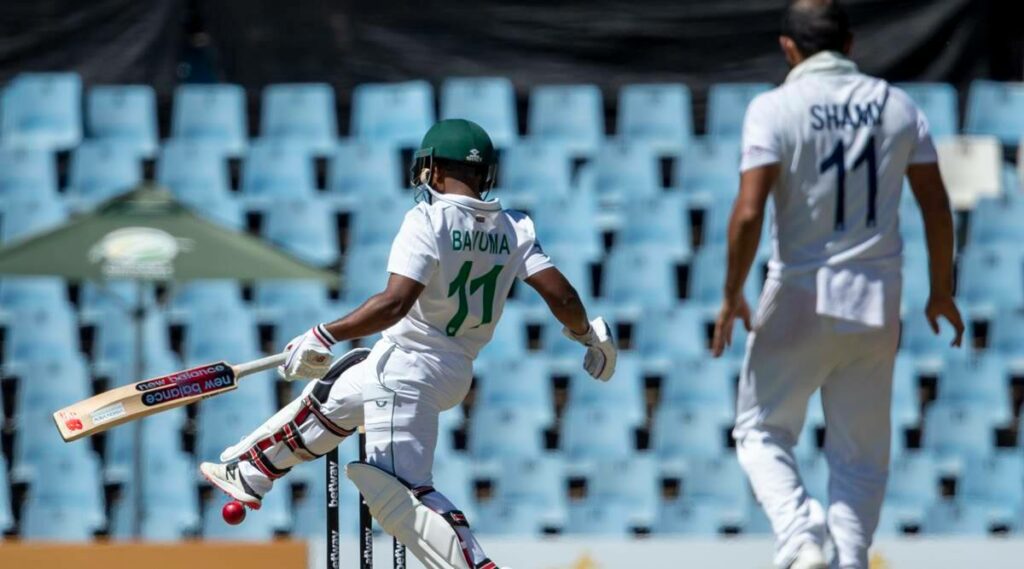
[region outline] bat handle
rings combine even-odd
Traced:
[[[239,378],[255,373],[276,367],[284,363],[286,356],[283,352],[252,361],[239,364],[233,366],[236,376]]]

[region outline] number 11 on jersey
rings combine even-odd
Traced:
[[[839,140],[831,154],[820,163],[819,172],[823,174],[833,167],[837,170],[837,184],[834,227],[836,231],[843,231],[845,227],[845,201],[846,177],[845,148],[842,140]],[[867,163],[868,187],[868,207],[866,223],[869,228],[876,225],[878,184],[877,177],[877,161],[875,147],[875,138],[873,134],[868,140],[862,152],[854,162],[852,169],[858,169],[862,164]]]
[[[464,323],[469,311],[469,296],[475,294],[478,289],[483,288],[482,308],[481,321],[477,326],[485,325],[491,322],[493,318],[493,308],[498,278],[504,265],[495,265],[492,269],[480,276],[470,280],[473,265],[473,261],[465,261],[454,280],[449,284],[448,297],[458,294],[458,309],[447,325],[446,334],[451,337],[456,335]]]

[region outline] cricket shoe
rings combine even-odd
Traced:
[[[789,569],[829,569],[827,564],[821,547],[813,543],[806,543],[801,548],[795,560],[789,567]]]
[[[225,464],[202,462],[199,468],[202,475],[211,483],[237,501],[254,510],[260,509],[262,497],[252,489],[242,476],[239,470],[237,460]]]

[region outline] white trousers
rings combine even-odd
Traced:
[[[837,566],[843,569],[868,569],[868,552],[877,523],[887,480],[890,442],[890,408],[893,366],[899,338],[899,294],[886,299],[886,327],[872,328],[816,314],[814,288],[768,280],[748,342],[738,393],[737,418],[733,435],[736,440],[738,459],[748,475],[756,497],[770,521],[776,538],[775,563],[783,568],[791,564],[801,546],[809,541],[823,546],[828,533],[836,547]],[[830,472],[828,504],[824,507],[805,492],[792,452],[803,426],[810,396],[820,388],[826,423],[824,451]]]

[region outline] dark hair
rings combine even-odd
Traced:
[[[791,38],[803,56],[808,57],[822,51],[844,51],[850,36],[850,30],[848,16],[837,0],[787,0],[787,7],[783,15],[781,27],[781,35]]]

